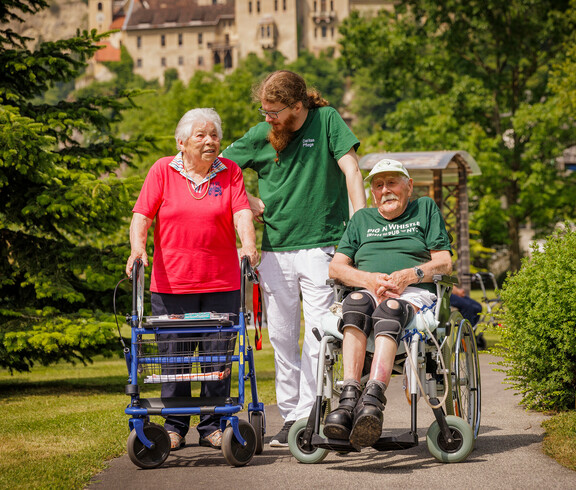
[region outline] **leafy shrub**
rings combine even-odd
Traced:
[[[504,358],[499,364],[508,368],[507,379],[522,396],[522,402],[527,408],[541,410],[565,410],[575,406],[576,381],[576,231],[566,231],[567,227],[548,237],[542,251],[534,248],[532,257],[524,259],[519,273],[508,277],[503,287],[502,296],[505,308],[502,338],[497,353]]]

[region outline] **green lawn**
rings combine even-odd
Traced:
[[[104,469],[107,461],[125,453],[128,434],[128,416],[123,413],[129,399],[124,393],[127,376],[126,364],[123,358],[111,359],[98,359],[89,366],[63,364],[50,367],[36,367],[31,373],[10,375],[7,371],[0,371],[0,432],[2,439],[0,446],[0,488],[56,488],[83,489],[91,477]],[[263,350],[255,352],[255,358],[259,397],[266,404],[275,404],[273,351],[264,330]],[[151,388],[147,385],[143,396],[158,396],[158,387]],[[246,400],[251,401],[248,383]],[[253,331],[249,332],[253,340]]]

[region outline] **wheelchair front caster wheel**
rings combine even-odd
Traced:
[[[144,435],[155,445],[149,449],[141,442],[136,433],[134,428],[130,433],[127,443],[127,448],[129,457],[134,464],[144,469],[149,469],[161,466],[167,458],[170,453],[171,447],[170,437],[164,427],[160,425],[152,423],[148,423],[143,426]]]
[[[229,464],[237,467],[246,465],[251,461],[256,451],[257,445],[257,436],[253,426],[248,422],[244,420],[238,420],[239,430],[240,434],[247,444],[244,446],[235,438],[233,429],[230,425],[224,430],[222,438],[222,452],[224,457]]]
[[[302,437],[307,425],[308,420],[306,417],[295,422],[290,429],[288,436],[288,440],[289,448],[293,456],[299,461],[303,463],[312,464],[318,463],[324,460],[328,453],[327,449],[314,447],[308,448],[304,448],[303,445]],[[319,434],[323,436],[322,427]]]
[[[429,451],[438,461],[446,463],[457,463],[465,460],[474,448],[474,433],[468,422],[459,417],[450,415],[446,417],[446,422],[452,434],[453,440],[450,444],[447,442],[441,433],[439,424],[436,420],[430,427],[427,433],[426,440]]]

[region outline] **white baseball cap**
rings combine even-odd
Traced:
[[[370,182],[375,175],[380,173],[389,172],[396,172],[404,174],[406,177],[411,178],[408,172],[402,163],[396,160],[388,159],[382,159],[376,163],[372,169],[369,174],[364,180]]]

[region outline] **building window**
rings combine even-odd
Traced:
[[[183,56],[179,56],[178,59],[178,64],[179,66],[183,66],[184,64],[184,58]]]
[[[335,32],[334,27],[331,27],[331,37],[334,38],[334,36]]]
[[[140,58],[139,57],[136,61],[136,67],[138,68],[142,68],[142,59]]]
[[[178,35],[178,46],[182,46],[183,44],[183,35],[184,34],[180,33]]]
[[[203,60],[203,56],[199,56],[198,59],[198,66],[203,66],[204,62]]]
[[[227,51],[224,57],[224,68],[228,69],[232,68],[232,57],[230,51]]]
[[[103,5],[102,2],[99,2],[97,6],[97,9],[100,13],[103,9]]]
[[[160,42],[162,47],[165,47],[166,45],[166,37],[165,35],[161,35],[161,37]]]
[[[230,38],[229,34],[225,34],[225,44],[229,44],[230,42]]]
[[[199,33],[198,36],[198,44],[201,45],[203,44],[203,33]]]
[[[137,36],[137,48],[139,48],[139,50],[142,46],[142,38],[141,36]]]
[[[278,0],[274,0],[274,10],[277,11],[278,11]]]
[[[283,8],[284,12],[286,9],[287,11],[286,0],[283,0]]]
[[[326,26],[322,26],[321,29],[321,36],[322,38],[326,38],[327,34],[327,30]]]
[[[252,11],[252,1],[249,1],[248,4],[248,11],[251,15]]]
[[[256,3],[256,7],[257,13],[260,13],[261,9],[260,8],[260,1],[258,0]]]
[[[161,65],[162,67],[166,67],[167,66],[166,59],[167,58],[163,57],[161,59]]]

